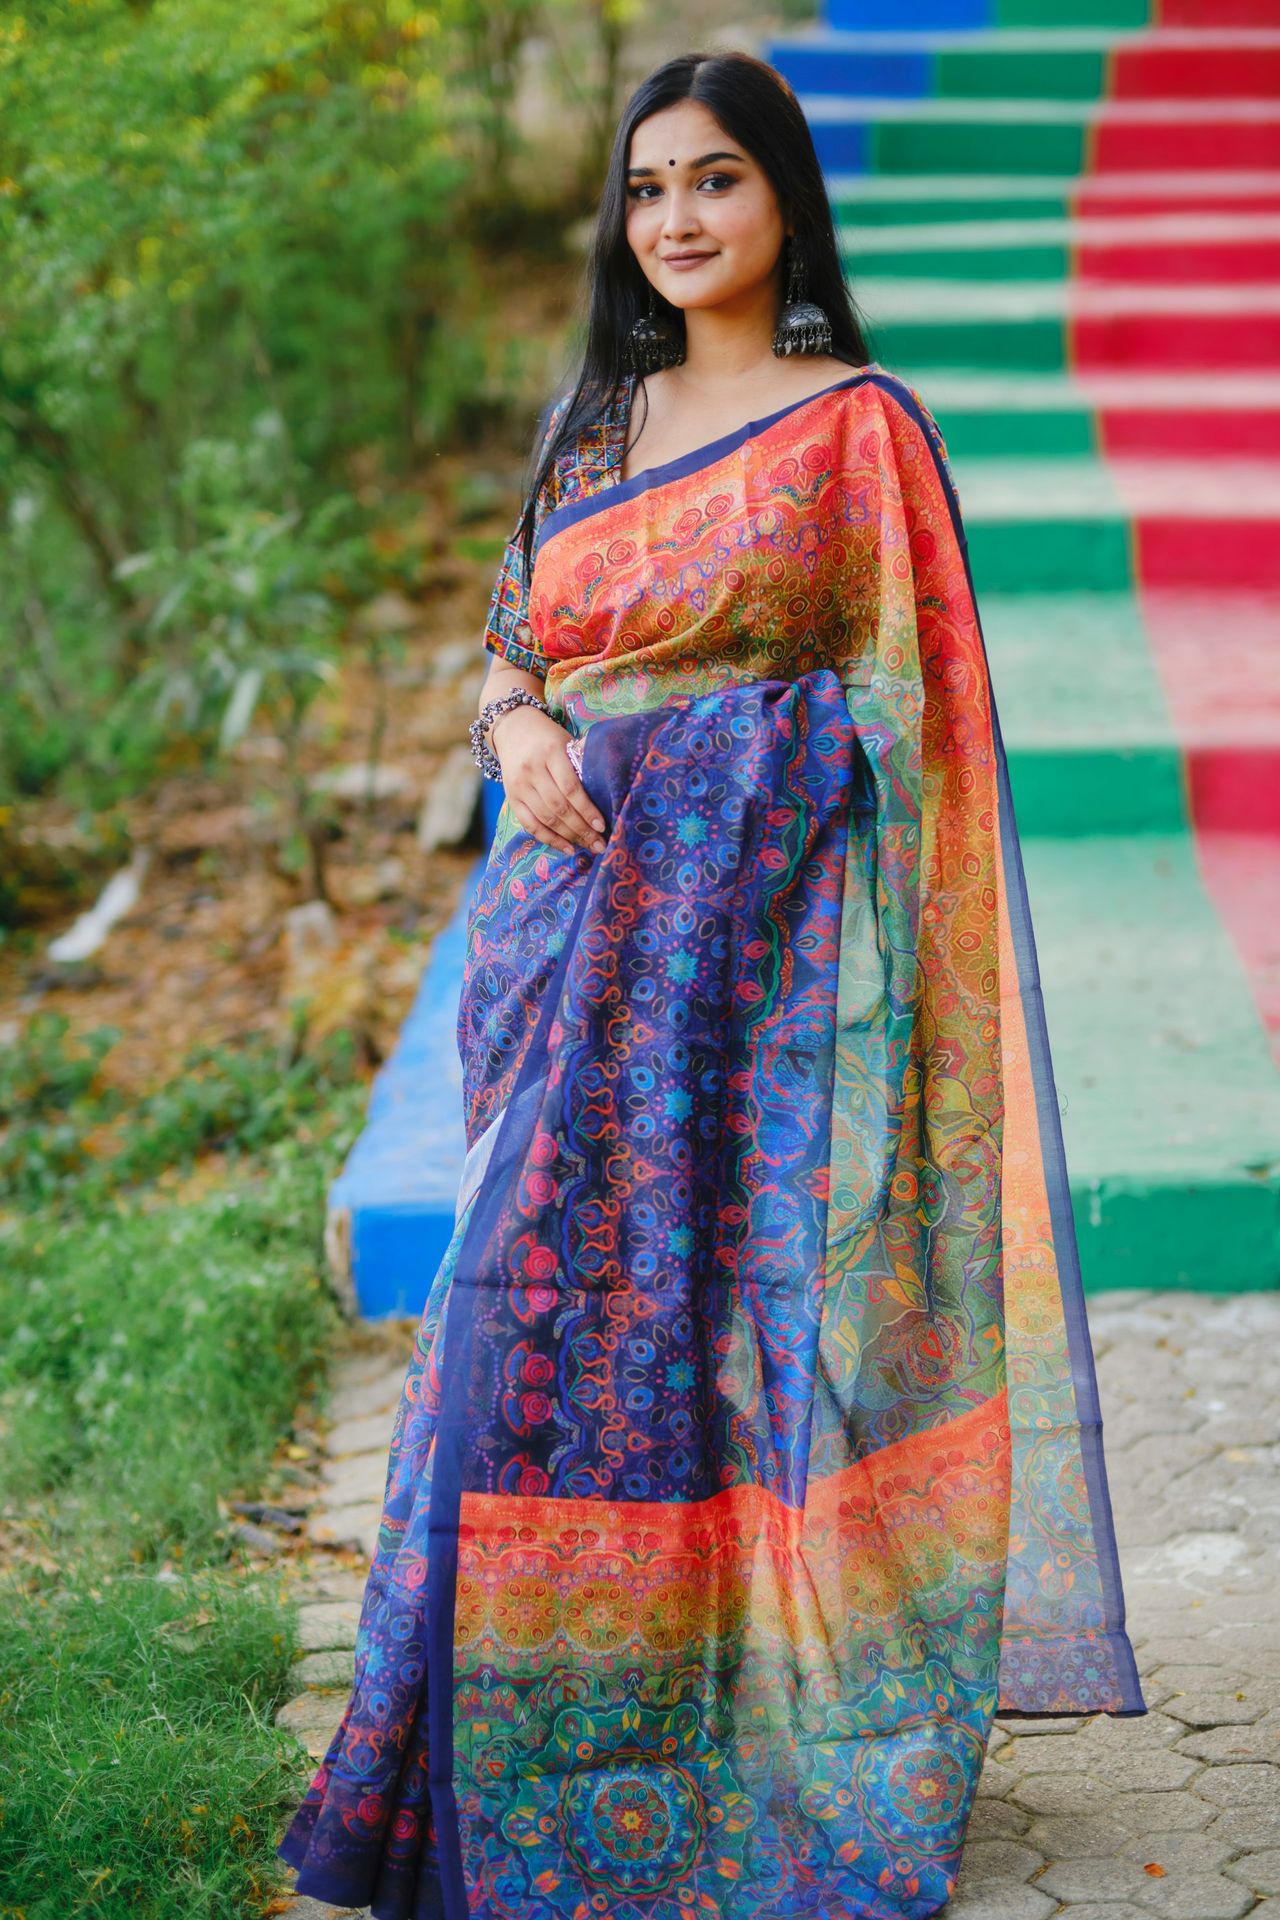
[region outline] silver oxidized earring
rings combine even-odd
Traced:
[[[779,317],[772,344],[775,355],[786,356],[794,353],[829,354],[832,349],[832,332],[829,317],[821,307],[806,297],[806,275],[803,257],[795,236],[788,236],[789,274],[787,301]]]
[[[649,285],[647,311],[637,318],[629,331],[627,343],[628,359],[631,370],[641,376],[678,364],[684,359],[683,344],[676,339],[668,323],[658,317],[654,289]]]

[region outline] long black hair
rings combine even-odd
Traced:
[[[861,367],[869,353],[842,268],[830,204],[810,130],[793,89],[775,69],[748,54],[729,52],[720,54],[693,53],[670,60],[641,83],[624,110],[616,134],[601,197],[589,267],[588,318],[584,356],[571,399],[538,464],[518,527],[527,573],[532,570],[535,501],[559,457],[598,410],[620,396],[628,374],[627,343],[632,324],[647,310],[651,288],[626,238],[627,171],[631,140],[636,127],[654,114],[688,99],[705,106],[729,136],[751,155],[768,176],[806,265],[807,296],[825,310],[831,322],[833,354]],[[653,290],[657,316],[678,340],[684,336],[684,314]]]

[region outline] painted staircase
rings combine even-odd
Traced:
[[[764,49],[801,95],[828,178],[854,285],[879,360],[916,384],[944,428],[960,489],[1021,827],[1086,1284],[1256,1288],[1280,1282],[1280,758],[1280,0],[830,0],[826,23]],[[462,1149],[455,1026],[466,903],[434,954],[398,1051],[380,1078],[366,1130],[333,1194],[332,1235],[364,1313],[417,1312],[451,1229]]]
[[[917,385],[943,426],[961,494],[1024,847],[1086,1284],[1271,1287],[1280,1273],[1280,737],[1280,0],[831,0],[827,22],[765,50],[801,95],[827,175],[853,283],[879,359]]]

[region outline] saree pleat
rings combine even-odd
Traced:
[[[688,457],[566,505],[542,525],[529,609],[555,703],[580,744],[582,780],[608,823],[605,852],[557,854],[530,838],[505,807],[471,911],[459,1030],[468,1149],[453,1240],[429,1293],[393,1434],[380,1538],[361,1611],[354,1689],[342,1723],[280,1847],[304,1892],[392,1917],[889,1920],[937,1913],[950,1893],[995,1711],[1144,1711],[1126,1635],[1061,1136],[1018,839],[954,490],[937,430],[914,394],[874,367]]]

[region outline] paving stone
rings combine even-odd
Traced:
[[[324,1472],[318,1506],[329,1509],[367,1502],[381,1507],[384,1498],[388,1468],[388,1456],[385,1450],[357,1454],[329,1463]]]
[[[1031,1774],[1015,1784],[1012,1796],[1017,1803],[1032,1813],[1050,1816],[1091,1816],[1108,1810],[1118,1796],[1102,1782],[1080,1772]]]
[[[323,1602],[318,1604],[302,1606],[299,1610],[299,1641],[304,1650],[311,1652],[337,1648],[354,1648],[360,1613],[359,1605],[352,1602]]]
[[[1125,1791],[1110,1787],[1108,1811],[1134,1834],[1176,1830],[1198,1830],[1208,1826],[1214,1818],[1212,1805],[1200,1797],[1198,1791],[1155,1792],[1151,1791]],[[1206,1778],[1208,1773],[1202,1773],[1197,1782]]]
[[[1206,1634],[1200,1637],[1185,1635],[1181,1637],[1147,1635],[1138,1644],[1137,1655],[1141,1672],[1145,1673],[1156,1668],[1171,1667],[1187,1668],[1208,1667],[1220,1670],[1230,1663],[1227,1649],[1216,1647]]]
[[[1280,1656],[1280,1621],[1239,1626],[1230,1636],[1231,1650],[1234,1655],[1246,1661],[1251,1656],[1263,1653]]]
[[[1033,1820],[1026,1830],[1026,1841],[1048,1859],[1063,1860],[1120,1855],[1131,1840],[1130,1829],[1104,1812],[1082,1817],[1052,1815]]]
[[[384,1368],[374,1377],[363,1381],[343,1382],[336,1387],[326,1410],[326,1417],[335,1424],[385,1413],[392,1414],[398,1404],[407,1370],[407,1364],[390,1369]]]
[[[1015,1838],[1025,1833],[1031,1824],[1030,1814],[1008,1801],[989,1796],[974,1801],[967,1829],[968,1841]]]
[[[331,1458],[368,1452],[380,1452],[385,1460],[389,1451],[394,1421],[394,1409],[342,1421],[335,1425],[326,1436],[326,1450]]]
[[[336,1565],[325,1554],[312,1557],[296,1569],[293,1577],[296,1589],[295,1596],[301,1605],[323,1600],[361,1601],[367,1580],[367,1569]]]
[[[1087,1763],[1091,1772],[1100,1779],[1130,1791],[1167,1792],[1187,1786],[1201,1770],[1202,1763],[1189,1754],[1135,1746],[1131,1751],[1089,1752]]]
[[[330,1737],[338,1724],[347,1702],[346,1690],[323,1689],[309,1689],[285,1703],[277,1715],[277,1723],[298,1732],[319,1728],[328,1728]]]
[[[1215,1873],[1233,1859],[1238,1849],[1229,1840],[1215,1837],[1216,1827],[1203,1831],[1147,1831],[1126,1837],[1116,1850],[1119,1855],[1143,1866],[1153,1863],[1169,1868],[1177,1866],[1188,1872]]]
[[[1204,1729],[1248,1726],[1258,1720],[1265,1710],[1261,1699],[1237,1698],[1235,1693],[1170,1692],[1163,1704],[1163,1711],[1194,1729]],[[1190,1747],[1182,1746],[1181,1751],[1194,1751]]]
[[[981,1797],[1005,1798],[1019,1777],[1014,1770],[1007,1768],[999,1761],[988,1756],[978,1782],[977,1795]]]
[[[1069,1914],[1069,1920],[1150,1920],[1150,1914],[1145,1910],[1127,1903],[1115,1904],[1090,1903],[1083,1905],[1072,1905],[1066,1909],[1059,1909]]]
[[[1028,1846],[1012,1840],[968,1840],[965,1845],[960,1885],[971,1893],[979,1887],[994,1891],[1024,1883],[1044,1866],[1043,1856]]]
[[[295,1896],[279,1920],[369,1920],[369,1910],[339,1909],[306,1896]]]
[[[1207,1769],[1197,1783],[1197,1795],[1231,1812],[1257,1813],[1280,1812],[1280,1780],[1274,1768],[1266,1765],[1240,1765]]]
[[[303,1742],[312,1758],[323,1759],[339,1725],[348,1700],[345,1692],[310,1690],[286,1702],[276,1714],[276,1724],[294,1733]]]
[[[1237,1880],[1243,1885],[1260,1894],[1280,1895],[1280,1848],[1272,1847],[1247,1855],[1223,1869],[1227,1876]]]
[[[1057,1735],[1075,1732],[1086,1724],[1085,1716],[1020,1716],[1016,1714],[997,1715],[995,1724],[1013,1737],[1022,1738],[1032,1735]]]
[[[1224,1725],[1190,1734],[1179,1743],[1178,1752],[1192,1756],[1216,1766],[1237,1764],[1243,1761],[1257,1761],[1280,1765],[1280,1716],[1273,1711],[1253,1725]],[[1276,1792],[1280,1797],[1280,1777],[1277,1777]]]
[[[996,1891],[986,1890],[970,1893],[958,1884],[955,1895],[942,1911],[945,1920],[1045,1920],[1057,1910],[1057,1903],[1050,1897],[1029,1886],[1007,1888]]]
[[[1148,1878],[1142,1903],[1150,1912],[1163,1916],[1165,1920],[1239,1920],[1254,1907],[1254,1895],[1250,1890],[1221,1875],[1169,1873],[1165,1878]]]
[[[1071,1773],[1079,1772],[1083,1766],[1081,1737],[1062,1739],[1057,1737],[1037,1735],[1013,1740],[1005,1764],[1011,1764],[1022,1776],[1061,1771]]]
[[[1237,1670],[1238,1663],[1231,1658],[1229,1649],[1224,1646],[1213,1647],[1207,1640],[1196,1660],[1161,1662],[1152,1675],[1177,1691],[1188,1693],[1201,1693],[1224,1689],[1227,1676]]]
[[[1209,1830],[1210,1837],[1241,1851],[1253,1851],[1280,1845],[1280,1804],[1269,1809],[1256,1807],[1228,1808],[1219,1814]],[[1208,1778],[1216,1778],[1233,1769],[1214,1769]],[[1198,1793],[1194,1796],[1199,1804],[1207,1804]]]
[[[290,1682],[299,1692],[308,1688],[351,1688],[354,1684],[354,1650],[334,1648],[307,1654],[296,1662],[290,1673]]]
[[[1186,1736],[1185,1724],[1153,1707],[1144,1716],[1099,1716],[1085,1724],[1076,1745],[1091,1754],[1118,1753],[1129,1755],[1138,1750],[1168,1749]]]
[[[1084,1858],[1052,1863],[1036,1882],[1037,1886],[1065,1903],[1089,1902],[1117,1904],[1137,1899],[1149,1881],[1141,1867],[1121,1858]]]
[[[374,1557],[381,1520],[381,1506],[366,1502],[320,1510],[308,1523],[308,1531],[315,1540],[337,1546],[349,1546],[357,1550],[369,1561]]]

